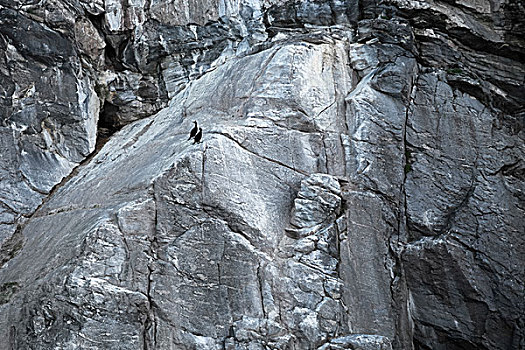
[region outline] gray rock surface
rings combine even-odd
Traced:
[[[94,82],[91,74],[82,69],[80,59],[75,49],[75,42],[30,16],[0,5],[0,79],[1,83],[0,102],[0,152],[1,156],[0,179],[0,245],[15,232],[17,222],[33,213],[46,195],[88,155],[94,150],[95,146],[99,108],[99,100],[94,90]]]
[[[363,349],[522,349],[525,345],[524,267],[524,141],[525,11],[518,2],[508,1],[292,1],[273,0],[205,1],[167,0],[143,1],[0,1],[0,338],[0,349]],[[201,144],[186,139],[195,119],[204,130]]]
[[[322,346],[319,350],[337,350],[342,349],[365,350],[388,350],[392,349],[389,342],[387,338],[381,336],[365,335],[351,335],[343,337],[335,338],[328,343]]]

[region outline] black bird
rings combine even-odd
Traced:
[[[199,130],[197,134],[195,135],[194,144],[196,143],[200,143],[200,142],[202,138],[202,128],[199,128]]]
[[[197,133],[198,129],[198,126],[196,121],[193,121],[193,122],[195,125],[190,132],[190,135],[188,139],[189,140],[194,137]]]

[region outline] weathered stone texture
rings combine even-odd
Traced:
[[[0,125],[2,164],[0,175],[0,243],[13,233],[22,217],[31,215],[51,189],[59,182],[94,149],[99,109],[98,98],[94,90],[93,78],[80,67],[80,60],[75,50],[73,41],[28,16],[0,5],[0,77],[2,84],[0,99]]]
[[[214,1],[159,0],[51,1],[0,1],[0,340],[0,349],[226,349],[230,350],[353,349],[520,349],[525,347],[524,263],[524,154],[524,8],[514,1],[296,1],[264,0]],[[200,144],[187,139],[195,119],[204,132]]]

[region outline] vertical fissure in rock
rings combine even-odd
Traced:
[[[266,319],[267,319],[267,314],[265,309],[264,300],[263,281],[263,277],[261,274],[261,263],[260,263],[257,268],[257,271],[256,271],[258,283],[259,291],[260,296],[261,310],[263,314],[263,318]]]
[[[402,150],[404,155],[403,160],[403,178],[400,187],[401,199],[398,222],[398,229],[396,247],[396,251],[399,251],[400,246],[403,242],[399,241],[401,240],[406,241],[408,233],[407,232],[407,219],[406,215],[407,211],[406,194],[406,183],[409,172],[412,171],[411,166],[412,166],[411,153],[412,152],[407,141],[407,128],[413,102],[413,95],[416,89],[418,78],[418,66],[417,62],[415,67],[416,71],[412,77],[411,86],[408,92],[404,123],[403,124],[403,148]]]
[[[151,237],[148,238],[150,244],[146,252],[148,257],[147,273],[146,290],[147,303],[146,318],[144,322],[143,337],[143,350],[156,349],[157,324],[155,311],[154,308],[155,303],[152,295],[152,291],[154,264],[158,258],[157,255],[158,242],[156,237],[158,230],[158,212],[157,203],[155,199],[155,184],[152,184],[152,188],[154,208],[154,228]]]
[[[205,179],[205,174],[206,156],[207,146],[205,142],[203,146],[202,157],[202,162],[201,167],[202,165],[201,182],[201,197],[204,202],[205,188],[205,184],[206,186]]]
[[[411,317],[408,302],[408,289],[406,283],[401,257],[403,246],[407,239],[407,210],[406,191],[405,187],[408,174],[411,170],[411,163],[409,146],[407,140],[407,128],[413,102],[413,97],[418,79],[418,66],[415,62],[415,70],[411,78],[410,84],[410,88],[407,93],[405,116],[403,124],[402,149],[404,155],[403,168],[403,177],[400,186],[400,202],[398,205],[397,232],[389,240],[389,249],[393,262],[392,270],[393,276],[390,286],[393,307],[396,311],[396,334],[392,344],[394,348],[403,348],[406,344],[413,343],[413,330],[410,325],[413,323],[408,319]]]
[[[143,337],[143,350],[154,349],[156,348],[156,322],[154,313],[153,308],[153,302],[151,294],[152,275],[153,269],[152,267],[148,265],[147,288],[147,311],[146,318],[144,322]]]

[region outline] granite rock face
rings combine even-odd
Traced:
[[[0,5],[0,77],[1,81],[0,104],[0,151],[2,155],[0,173],[0,242],[3,242],[15,232],[17,223],[20,219],[33,213],[46,195],[59,182],[95,148],[99,105],[92,77],[82,69],[80,59],[74,47],[75,43],[52,30],[44,24],[22,15],[14,10]]]
[[[524,289],[525,165],[524,102],[525,10],[514,1],[293,1],[271,0],[46,1],[0,1],[0,339],[0,349],[365,349],[519,349],[525,347]],[[204,132],[200,144],[187,139],[195,119]]]

